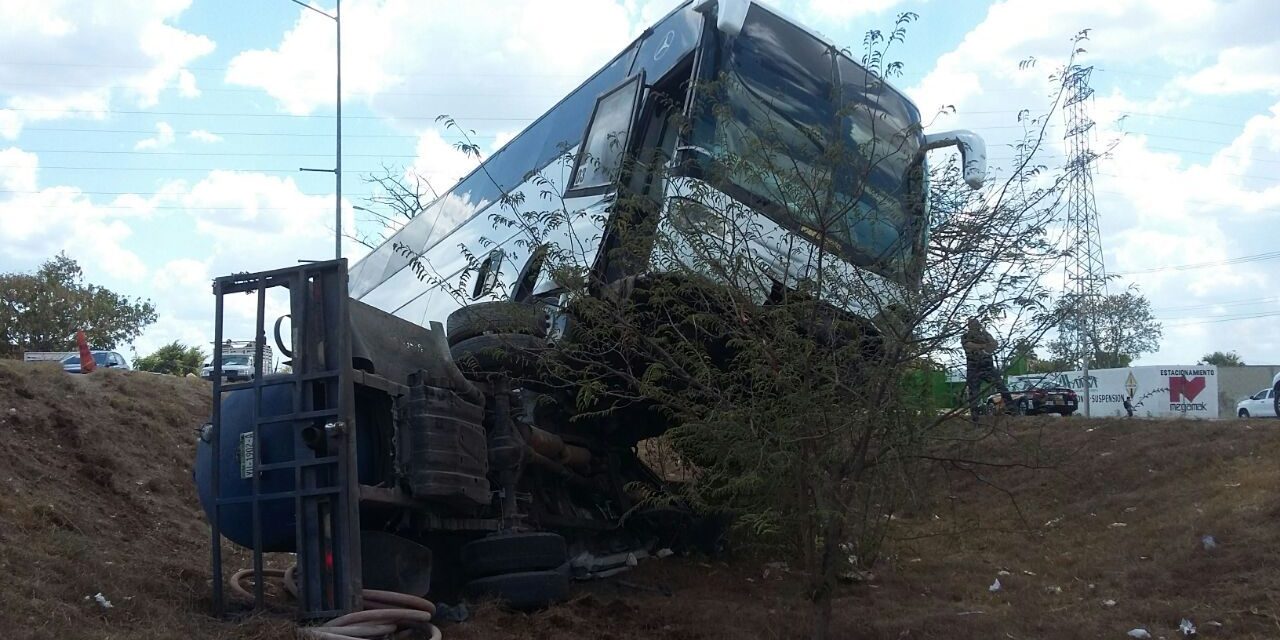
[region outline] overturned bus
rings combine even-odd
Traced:
[[[674,10],[380,246],[348,269],[344,260],[217,279],[216,345],[220,346],[224,295],[257,293],[259,351],[272,333],[264,311],[267,290],[287,290],[290,322],[275,320],[274,339],[293,369],[288,373],[225,385],[214,371],[214,416],[201,432],[196,470],[200,497],[213,529],[215,603],[221,606],[222,537],[254,551],[254,570],[263,570],[263,552],[296,553],[299,602],[305,617],[331,616],[359,608],[364,588],[442,595],[492,593],[517,606],[538,606],[565,596],[571,577],[606,572],[640,553],[686,543],[713,526],[676,507],[648,508],[635,493],[636,486],[661,490],[663,481],[636,456],[636,442],[653,430],[570,418],[570,410],[544,410],[546,389],[499,376],[468,376],[454,362],[498,346],[546,346],[560,337],[569,313],[559,301],[563,288],[546,265],[546,249],[567,246],[603,281],[633,278],[657,269],[658,260],[611,264],[612,215],[621,193],[641,184],[661,217],[679,184],[702,182],[699,192],[743,204],[765,228],[753,246],[772,286],[792,286],[807,273],[805,247],[815,242],[805,219],[787,215],[767,186],[744,176],[680,171],[731,151],[766,119],[821,147],[813,133],[833,121],[854,144],[892,138],[892,151],[862,176],[856,193],[876,193],[876,202],[852,207],[831,238],[842,269],[857,272],[886,292],[912,287],[927,216],[926,150],[959,146],[965,179],[976,188],[984,178],[985,153],[980,137],[961,131],[926,135],[914,104],[822,38],[770,8],[744,0],[692,0]],[[548,180],[561,192],[574,222],[542,231],[540,244],[522,241],[521,229],[494,222],[503,202],[538,199]],[[705,117],[734,120],[673,127],[673,116],[690,111],[697,100],[697,80],[732,74],[741,89],[724,93],[729,106]],[[832,94],[863,103],[862,116],[838,117]],[[624,154],[666,158],[669,162],[634,163],[620,176]],[[653,180],[637,173],[659,165],[678,168]],[[557,166],[567,152],[594,159]],[[452,229],[435,229],[438,220],[463,220]]]

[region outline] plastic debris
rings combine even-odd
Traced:
[[[1217,541],[1215,537],[1211,535],[1206,535],[1201,538],[1202,547],[1206,550],[1213,550],[1219,546]]]
[[[993,593],[1002,590],[1002,585],[999,579],[1000,578],[996,578],[992,584],[988,587],[988,591]]]
[[[1180,633],[1185,637],[1191,637],[1197,635],[1197,630],[1194,624],[1188,619],[1184,618],[1180,621],[1179,628]]]
[[[436,611],[432,617],[433,621],[456,623],[465,622],[469,617],[469,611],[464,601],[456,605],[451,605],[440,603],[436,603]]]
[[[1030,576],[1035,576],[1038,575],[1034,572],[1028,570],[1024,570],[1021,572],[1025,575]]]
[[[85,600],[92,600],[105,609],[109,609],[113,608],[112,602],[105,597],[103,593],[99,592],[91,597],[86,595]]]
[[[1145,629],[1141,628],[1137,628],[1130,630],[1127,634],[1129,637],[1141,640],[1142,639],[1148,639],[1152,638],[1150,632]]]
[[[674,551],[669,548],[663,548],[658,550],[655,554],[657,558],[665,558],[674,555]]]
[[[1103,607],[1112,607],[1116,606],[1117,602],[1113,599],[1107,599],[1102,602]]]
[[[1045,592],[1057,595],[1062,593],[1063,589],[1059,586],[1045,586]]]
[[[1004,570],[999,570],[997,574],[998,576],[1002,576],[1002,577],[1011,575],[1010,571]]]
[[[1121,522],[1114,522],[1108,526],[1111,528],[1120,528],[1127,527],[1127,523]]]

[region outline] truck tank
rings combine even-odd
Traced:
[[[221,463],[219,470],[219,493],[225,500],[250,496],[252,492],[252,460],[251,439],[254,391],[250,388],[225,393],[221,407],[223,428],[220,439]],[[292,498],[263,502],[260,511],[263,552],[293,552],[295,544],[295,505]],[[197,448],[194,474],[200,503],[211,522],[213,517],[213,447],[210,434],[202,431]],[[250,549],[253,545],[253,518],[251,506],[246,503],[222,505],[219,522],[222,534],[236,544]],[[259,456],[263,464],[288,460],[293,450],[291,425],[286,422],[262,425],[260,433],[261,449]],[[377,436],[371,430],[357,430],[357,473],[362,483],[375,484],[377,443],[371,441]],[[263,417],[287,414],[291,407],[291,384],[263,386],[261,412]],[[260,488],[262,494],[294,490],[294,479],[291,469],[261,473]],[[285,376],[265,376],[265,381]]]

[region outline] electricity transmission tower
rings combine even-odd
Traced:
[[[1106,279],[1091,169],[1096,156],[1090,148],[1090,137],[1094,123],[1087,110],[1094,90],[1088,85],[1093,68],[1074,66],[1067,70],[1064,108],[1068,149],[1067,167],[1069,174],[1066,226],[1066,239],[1071,253],[1067,261],[1064,294],[1071,302],[1075,333],[1071,340],[1077,347],[1086,382],[1084,405],[1085,416],[1089,416],[1089,367],[1094,337],[1098,328],[1098,312],[1106,292]]]

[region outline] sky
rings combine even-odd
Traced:
[[[172,340],[207,347],[212,338],[213,277],[333,257],[334,176],[298,168],[332,169],[334,158],[334,22],[289,0],[0,0],[0,168],[0,273],[33,270],[61,250],[81,263],[88,281],[155,303],[160,318],[132,346],[140,355]],[[920,15],[889,56],[905,63],[898,86],[930,115],[928,130],[969,128],[986,137],[993,166],[1008,165],[1021,109],[1044,110],[1050,74],[1072,50],[1072,36],[1090,28],[1079,62],[1092,66],[1094,149],[1112,149],[1095,169],[1095,195],[1111,292],[1138,286],[1165,327],[1161,348],[1137,364],[1191,364],[1208,351],[1237,351],[1249,364],[1280,364],[1280,295],[1270,286],[1280,274],[1280,252],[1274,247],[1280,213],[1280,41],[1274,37],[1280,6],[1275,0],[777,0],[771,3],[839,44],[858,50],[868,29],[888,30],[900,11]],[[344,0],[343,5],[343,228],[355,227],[371,190],[365,179],[383,167],[420,172],[439,190],[462,178],[475,163],[451,146],[459,137],[435,121],[446,113],[472,131],[485,154],[498,148],[679,3],[675,0]],[[1058,117],[1050,128],[1045,162],[1062,162],[1064,125]],[[253,310],[244,299],[231,302],[229,313],[244,320]],[[357,258],[365,249],[347,239],[344,254]],[[332,0],[312,4],[332,14]]]

